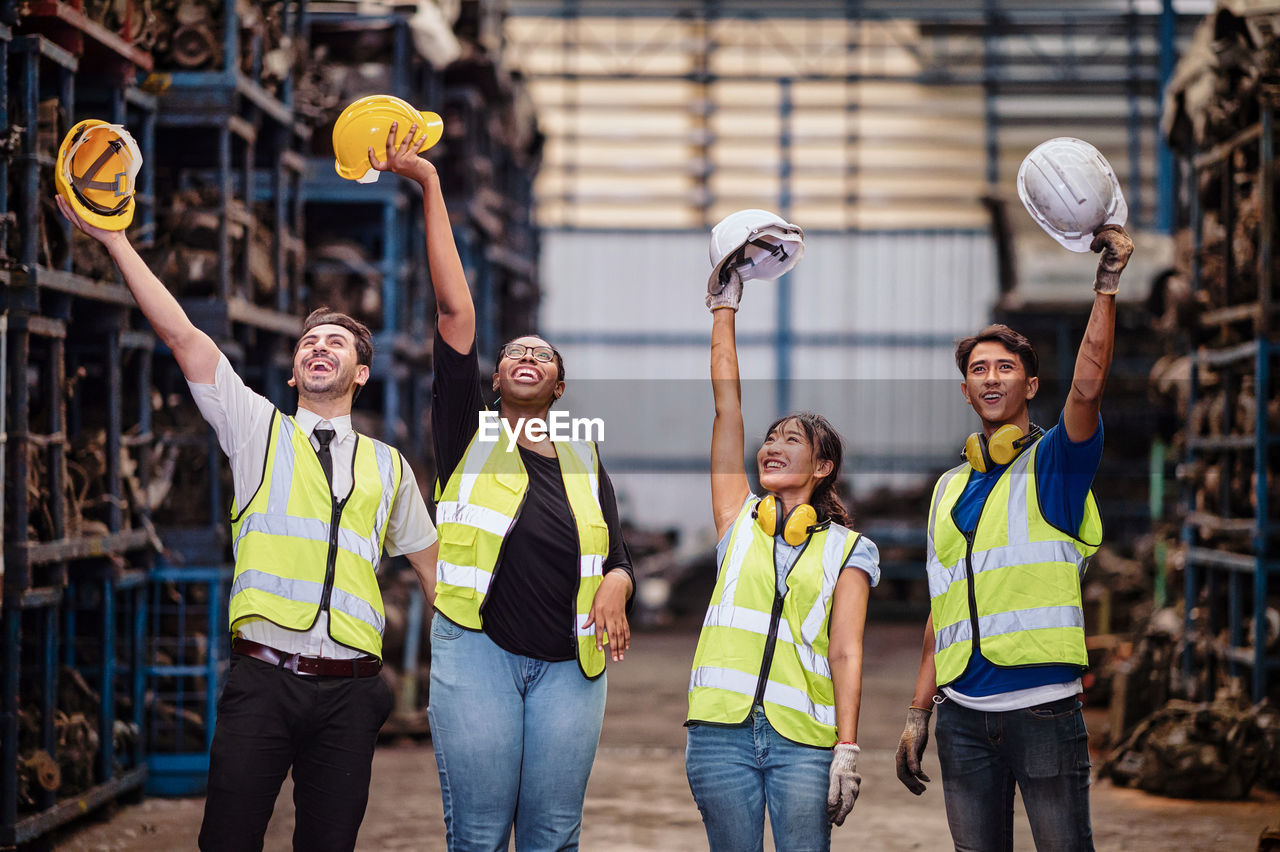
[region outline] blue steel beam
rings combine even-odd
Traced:
[[[775,410],[780,415],[791,411],[791,358],[793,347],[791,274],[787,273],[778,280],[777,315],[775,346]],[[793,108],[791,81],[783,77],[779,82],[779,103],[780,135],[779,139],[780,215],[789,220],[792,201],[792,141],[791,128]]]
[[[1162,133],[1157,133],[1156,145],[1157,155],[1157,197],[1156,228],[1164,233],[1172,233],[1176,227],[1176,208],[1177,202],[1174,155]],[[1177,58],[1177,18],[1172,0],[1163,0],[1159,28],[1160,60],[1159,66],[1160,82],[1159,107],[1161,111],[1159,124],[1163,124],[1164,96],[1173,73]]]

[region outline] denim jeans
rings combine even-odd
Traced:
[[[1015,783],[1022,796],[1038,852],[1091,852],[1093,848],[1089,808],[1090,763],[1086,730],[1078,699],[1069,697],[1033,707],[1003,712],[975,711],[948,700],[938,706],[935,735],[942,774],[944,798],[953,841],[957,852],[1008,852],[1013,849],[1013,808]]]
[[[592,681],[583,676],[576,661],[548,662],[508,653],[483,633],[462,628],[438,612],[432,625],[429,717],[442,794],[447,846],[450,852],[492,852],[507,849],[513,826],[517,851],[577,850],[586,788],[602,728],[606,691],[606,675]]]
[[[687,732],[686,771],[692,793],[703,818],[711,852],[750,852],[763,849],[764,814],[767,805],[775,845],[779,852],[824,852],[830,848],[830,825],[826,813],[829,768],[833,756],[830,750],[801,745],[780,736],[769,723],[758,705],[744,723],[736,726],[692,725]]]

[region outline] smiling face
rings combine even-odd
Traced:
[[[1026,430],[1028,426],[1027,404],[1038,392],[1038,377],[1028,377],[1021,359],[999,341],[984,341],[975,345],[969,357],[961,392],[982,420],[988,435],[1001,425],[1012,423]]]
[[[816,450],[801,423],[793,417],[780,421],[766,437],[757,454],[758,473],[761,485],[766,491],[783,497],[785,505],[789,508],[809,500],[815,487],[832,472],[834,466],[831,461],[819,458]]]
[[[331,400],[354,394],[356,387],[365,383],[369,376],[369,366],[358,363],[355,335],[347,329],[335,324],[322,324],[308,330],[300,340],[294,356],[292,377],[288,384],[297,387],[300,399]]]
[[[527,335],[511,340],[509,344],[521,344],[527,348],[520,358],[513,358],[503,354],[499,359],[492,381],[492,388],[497,391],[504,402],[549,409],[564,391],[565,383],[559,379],[560,369],[554,356],[549,360],[540,362],[535,355],[535,349],[553,349],[547,341],[535,335]]]

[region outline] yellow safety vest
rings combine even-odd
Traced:
[[[966,463],[945,473],[934,487],[928,531],[927,566],[935,640],[935,661],[938,686],[945,686],[963,675],[973,651],[978,650],[987,661],[1002,668],[1057,664],[1087,666],[1080,581],[1088,559],[1102,542],[1102,523],[1092,491],[1087,496],[1084,521],[1076,535],[1057,529],[1044,518],[1039,501],[1034,462],[1039,442],[1019,455],[1000,476],[983,505],[975,532],[968,539],[955,523],[952,512],[967,485],[971,469]]]
[[[798,743],[824,748],[833,746],[837,738],[834,690],[828,658],[830,609],[837,580],[860,535],[834,523],[810,536],[786,578],[787,593],[781,600],[777,596],[774,540],[751,517],[759,499],[747,501],[735,522],[697,646],[690,680],[688,721],[718,724],[739,724],[747,718],[754,704],[761,704],[771,725],[783,736]]]
[[[503,429],[495,441],[480,441],[478,431],[438,498],[436,522],[440,541],[435,608],[457,624],[475,630],[483,629],[482,607],[497,567],[503,543],[520,513],[530,481],[517,447],[508,452],[509,438]],[[579,666],[587,678],[598,677],[605,669],[605,654],[595,647],[596,626],[584,627],[602,578],[603,563],[609,548],[609,533],[599,502],[599,466],[596,446],[591,442],[553,442],[578,535],[579,573],[574,631]]]
[[[351,493],[342,503],[336,501],[309,437],[292,417],[275,412],[269,430],[268,450],[261,484],[242,512],[233,503],[231,519],[235,568],[229,608],[230,629],[234,632],[244,619],[259,617],[293,630],[310,630],[322,609],[329,611],[329,633],[336,642],[381,658],[385,613],[376,574],[385,541],[388,516],[402,477],[402,461],[399,452],[379,441],[357,433]]]

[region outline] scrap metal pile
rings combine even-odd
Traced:
[[[1225,0],[1199,27],[1167,90],[1162,129],[1171,148],[1187,162],[1190,225],[1175,236],[1175,266],[1155,282],[1148,306],[1165,349],[1150,375],[1150,394],[1160,412],[1170,456],[1178,460],[1175,518],[1155,523],[1155,545],[1162,554],[1169,592],[1187,588],[1190,599],[1152,614],[1133,641],[1131,654],[1110,661],[1112,757],[1101,770],[1116,782],[1165,795],[1204,798],[1242,798],[1255,784],[1280,785],[1280,716],[1274,706],[1274,677],[1269,698],[1259,695],[1258,661],[1280,656],[1280,599],[1256,592],[1252,572],[1276,550],[1280,491],[1273,436],[1280,434],[1280,392],[1260,367],[1275,339],[1271,289],[1280,281],[1280,258],[1271,250],[1280,235],[1275,214],[1276,187],[1271,166],[1261,160],[1270,144],[1262,117],[1280,108],[1280,15],[1251,0]]]

